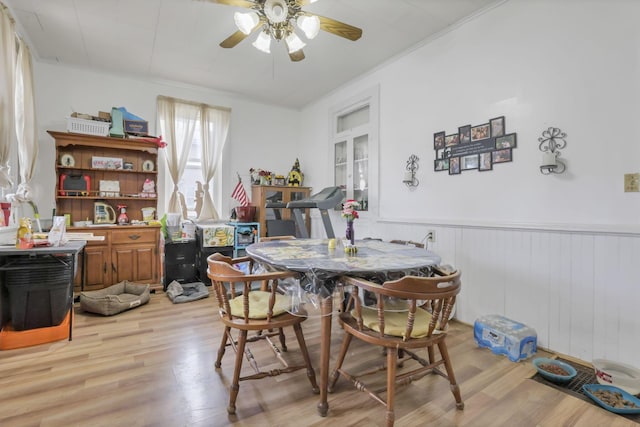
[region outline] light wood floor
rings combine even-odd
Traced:
[[[233,351],[228,349],[221,371],[216,371],[213,365],[222,330],[214,297],[190,303],[173,305],[161,291],[145,306],[111,317],[95,316],[76,310],[73,342],[63,341],[21,349],[0,351],[0,426],[228,426],[379,426],[384,424],[384,408],[342,380],[329,399],[329,417],[321,418],[316,411],[318,396],[312,393],[303,370],[284,376],[241,383],[236,416],[229,416],[226,411]],[[397,391],[396,426],[616,426],[637,425],[623,418],[530,379],[535,372],[530,362],[513,363],[475,345],[471,326],[454,323],[448,342],[465,405],[464,411],[457,411],[447,382],[439,376],[429,376]],[[382,362],[381,350],[366,347],[355,339],[345,365]],[[319,363],[319,320],[311,318],[304,323],[305,335],[315,366]],[[251,347],[258,360],[275,360],[263,341]],[[331,354],[335,357],[342,334],[335,320]],[[294,335],[288,335],[289,357],[299,357]]]

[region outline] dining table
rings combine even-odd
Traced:
[[[339,278],[344,275],[364,278],[379,283],[409,275],[418,276],[432,276],[432,267],[440,264],[441,260],[437,254],[423,248],[375,240],[355,240],[355,251],[339,239],[311,239],[278,240],[254,243],[246,248],[247,254],[267,270],[274,271],[294,271],[300,273],[301,278],[298,285],[303,293],[316,297],[319,307],[318,316],[321,320],[320,369],[320,401],[318,405],[318,413],[323,417],[327,415],[329,407],[327,399],[328,388],[332,318],[334,308],[333,293],[339,286]]]

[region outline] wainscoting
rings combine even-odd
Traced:
[[[640,303],[640,235],[632,234],[585,231],[566,231],[464,226],[438,226],[419,224],[386,224],[380,229],[392,231],[395,238],[424,237],[427,228],[436,230],[436,241],[429,248],[441,256],[444,263],[452,264],[463,271],[463,288],[456,315],[459,320],[472,324],[477,317],[487,314],[500,314],[536,328],[539,346],[587,361],[597,358],[605,358],[637,365],[637,356],[640,352],[640,340],[636,339],[640,326],[640,318],[637,314]],[[416,236],[412,229],[422,230]]]
[[[450,264],[462,270],[463,287],[456,313],[457,319],[470,325],[480,316],[488,314],[500,314],[534,327],[538,335],[538,346],[587,361],[597,358],[606,358],[638,366],[640,318],[637,314],[640,304],[640,233],[636,231],[626,232],[619,229],[590,229],[562,230],[559,225],[547,230],[542,226],[513,226],[505,227],[494,225],[434,224],[395,220],[380,220],[376,223],[364,221],[356,223],[356,239],[367,236],[421,241],[429,230],[436,230],[436,242],[429,245],[429,249],[440,255],[444,264]],[[337,236],[342,234],[341,223],[337,219],[333,224]],[[319,230],[317,236],[324,236],[323,230]]]

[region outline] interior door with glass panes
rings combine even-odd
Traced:
[[[337,117],[334,150],[334,184],[344,190],[346,199],[353,199],[360,203],[360,211],[367,211],[369,207],[369,109],[368,105]]]
[[[335,167],[334,174],[335,186],[340,187],[344,191],[346,199],[353,199],[360,203],[360,211],[368,211],[369,196],[368,191],[369,190],[368,135],[364,134],[335,143],[335,152],[334,163]]]

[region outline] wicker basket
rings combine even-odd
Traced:
[[[67,123],[67,129],[69,132],[93,135],[100,136],[107,136],[109,133],[110,123],[83,119],[73,117],[69,117]]]

